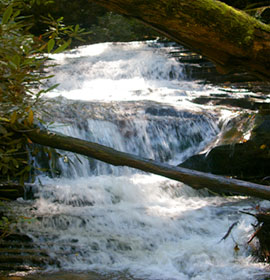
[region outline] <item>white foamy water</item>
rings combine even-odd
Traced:
[[[181,105],[187,107],[192,106],[194,111],[194,105],[190,105],[188,101],[190,97],[194,97],[198,94],[208,94],[214,90],[220,92],[211,86],[192,82],[184,79],[183,68],[174,58],[169,58],[168,54],[174,47],[160,48],[152,42],[147,43],[137,42],[129,43],[105,43],[81,47],[65,54],[55,55],[51,56],[61,65],[54,73],[56,74],[55,78],[51,80],[51,84],[60,83],[60,86],[49,96],[56,96],[61,95],[70,99],[109,101],[152,100],[154,101],[175,104],[181,100]]]
[[[162,280],[226,280],[263,279],[264,265],[256,261],[247,242],[253,231],[253,217],[242,214],[238,210],[254,207],[258,201],[244,197],[222,197],[210,195],[206,190],[197,191],[179,182],[121,167],[114,167],[94,160],[67,154],[71,161],[61,159],[58,164],[62,177],[52,179],[45,177],[39,178],[42,183],[35,195],[35,200],[20,204],[28,216],[36,218],[32,223],[23,226],[21,230],[27,232],[35,241],[38,246],[49,250],[50,254],[59,261],[59,267],[50,266],[49,270],[97,271],[101,273],[124,272],[134,278]],[[49,108],[56,121],[56,130],[65,134],[106,145],[118,150],[165,162],[177,163],[202,150],[217,138],[220,132],[222,118],[233,115],[229,110],[194,105],[189,98],[204,95],[208,95],[212,92],[218,93],[219,89],[192,81],[185,80],[181,65],[167,55],[169,48],[158,48],[156,44],[134,42],[122,44],[99,44],[80,48],[71,52],[54,56],[59,65],[55,72],[54,83],[62,83],[50,96],[61,95],[67,99],[57,99],[58,103]],[[227,239],[221,240],[234,222],[238,222]]]
[[[255,262],[246,243],[253,230],[252,226],[253,218],[239,214],[238,210],[255,205],[249,199],[234,197],[228,198],[208,197],[204,191],[200,193],[182,184],[152,175],[133,174],[128,176],[111,176],[107,175],[80,178],[76,179],[43,180],[44,186],[34,205],[35,210],[29,211],[29,215],[34,215],[37,220],[34,224],[27,225],[25,229],[42,247],[49,248],[52,257],[56,256],[61,262],[62,268],[78,271],[83,270],[96,270],[102,272],[128,271],[131,275],[145,279],[253,279],[262,272],[263,266]],[[240,222],[225,241],[220,241],[230,226],[236,221]],[[239,251],[234,250],[235,245],[239,246]]]

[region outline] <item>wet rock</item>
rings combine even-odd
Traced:
[[[178,112],[172,108],[170,107],[166,108],[152,107],[148,107],[147,109],[146,107],[145,113],[148,114],[155,116],[169,116],[176,117],[178,116]]]
[[[266,116],[268,117],[264,119],[261,124],[254,129],[253,133],[256,134],[256,139],[261,139],[262,142],[269,141],[270,141],[270,117]]]
[[[29,244],[33,241],[32,240],[29,236],[23,234],[17,233],[13,233],[8,235],[2,240],[5,242],[11,242],[16,241],[17,242],[22,242],[19,244]],[[0,243],[2,246],[1,242]],[[9,243],[11,244],[13,243]]]
[[[218,175],[232,176],[242,180],[258,182],[267,184],[267,182],[263,180],[269,176],[270,164],[269,147],[259,146],[253,141],[249,141],[245,143],[239,143],[232,145],[223,145],[215,147],[208,153],[193,156],[180,165],[182,167],[193,169]]]
[[[236,107],[244,109],[256,110],[269,107],[269,103],[263,103],[251,98],[228,98],[230,97],[223,98],[220,96],[218,97],[202,97],[194,98],[192,101],[197,104],[205,105],[206,104],[221,105],[233,107]]]
[[[48,251],[44,250],[37,247],[29,236],[22,234],[18,233],[14,233],[7,236],[0,240],[0,275],[4,275],[6,270],[9,275],[11,272],[26,271],[39,271],[45,269],[49,265],[58,265],[58,261],[55,259],[50,257]]]
[[[255,120],[252,120],[251,115],[239,116],[231,124],[231,129],[226,132],[221,143],[206,153],[195,155],[189,158],[179,166],[200,171],[214,174],[234,177],[238,179],[269,185],[270,179],[269,173],[270,167],[270,115],[268,110],[263,110],[255,116]],[[253,129],[251,132],[251,138],[247,142],[240,134],[247,132],[237,128],[245,126],[248,131],[252,125]],[[234,136],[236,132],[237,137]],[[248,124],[248,120],[251,122]]]
[[[218,72],[214,64],[204,57],[196,53],[190,51],[184,48],[180,48],[179,51],[174,50],[169,54],[183,64],[183,72],[188,79],[199,79],[211,83],[218,83],[222,84],[225,82],[234,82],[232,83],[245,82],[255,81],[258,79],[248,73],[241,72],[240,74],[235,72],[226,74],[222,74]]]

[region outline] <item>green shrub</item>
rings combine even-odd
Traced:
[[[30,6],[39,1],[8,0],[0,2],[0,35],[0,100],[1,104],[0,111],[0,181],[18,181],[22,183],[28,179],[33,170],[32,152],[34,152],[34,148],[30,140],[23,134],[18,125],[19,124],[31,129],[35,123],[42,122],[40,114],[44,107],[44,103],[43,94],[53,89],[57,84],[47,89],[40,89],[43,85],[43,81],[51,77],[44,75],[46,65],[47,57],[46,53],[50,52],[57,53],[66,49],[70,44],[73,38],[82,40],[82,36],[89,33],[77,26],[65,26],[63,23],[63,18],[55,19],[51,16],[43,17],[43,21],[47,24],[47,32],[41,36],[36,37],[29,32],[31,25],[29,22],[29,17],[21,16],[21,11],[25,9],[25,6]],[[42,1],[43,3],[47,2],[51,3],[53,1]]]

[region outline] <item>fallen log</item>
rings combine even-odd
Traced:
[[[134,168],[159,175],[182,182],[196,189],[207,188],[212,191],[217,192],[228,192],[261,198],[270,200],[270,187],[268,186],[247,182],[225,177],[197,171],[185,168],[178,167],[148,159],[127,153],[118,151],[113,149],[96,143],[90,142],[76,138],[67,136],[44,130],[36,129],[24,131],[31,141],[46,146],[72,152],[91,157],[116,166],[126,166]]]

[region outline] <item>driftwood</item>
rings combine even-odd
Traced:
[[[260,245],[256,252],[259,258],[263,261],[270,262],[270,209],[266,208],[261,208],[256,207],[256,208],[252,210],[256,210],[255,214],[249,212],[243,211],[239,211],[242,213],[253,216],[257,219],[257,224],[253,225],[254,229],[254,232],[250,238],[247,243],[250,244],[256,236],[258,240]]]
[[[37,129],[29,130],[24,133],[30,138],[32,142],[43,145],[88,156],[113,165],[120,166],[126,166],[138,169],[147,172],[156,174],[182,182],[196,189],[207,188],[215,192],[219,192],[223,191],[266,199],[270,200],[270,187],[268,186],[242,181],[225,177],[197,171],[170,165],[123,152],[118,151],[108,147],[95,143],[43,130]]]
[[[227,73],[241,68],[258,76],[269,80],[270,76],[270,26],[265,24],[243,12],[216,0],[149,0],[145,1],[139,0],[88,0],[91,2],[95,2],[115,12],[120,13],[135,18],[148,25],[167,37],[207,57],[214,62],[221,73]]]

